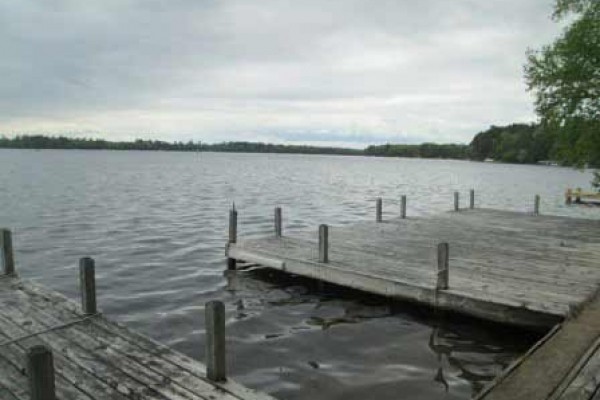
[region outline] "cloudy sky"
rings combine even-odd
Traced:
[[[375,142],[468,142],[476,132],[492,124],[535,121],[531,95],[526,92],[522,72],[526,49],[550,42],[559,32],[559,27],[549,18],[554,0],[253,0],[112,0],[92,1],[70,0],[0,0],[0,135],[38,132],[123,139],[142,138],[209,141],[242,140],[362,147]]]

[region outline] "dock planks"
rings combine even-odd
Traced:
[[[600,296],[596,296],[579,314],[560,325],[538,344],[518,360],[477,396],[475,400],[596,400],[600,398]]]
[[[217,383],[207,380],[204,365],[167,347],[131,331],[119,324],[110,321],[100,314],[90,316],[82,314],[78,305],[65,297],[36,285],[11,276],[3,276],[0,280],[0,398],[14,400],[28,400],[30,395],[28,379],[24,370],[26,350],[35,344],[44,344],[53,351],[57,400],[83,399],[96,400],[104,399],[217,400],[274,400],[269,396],[246,388],[231,380]]]
[[[256,239],[240,238],[228,245],[227,254],[229,258],[253,262],[272,268],[386,296],[417,302],[498,322],[537,328],[551,327],[579,308],[594,295],[600,285],[600,221],[483,209],[468,209],[422,218],[394,219],[381,222],[365,222],[343,227],[329,227],[328,263],[319,262],[319,249],[317,232],[296,237],[276,236]],[[449,242],[449,288],[437,290],[437,243]]]

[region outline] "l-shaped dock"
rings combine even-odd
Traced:
[[[531,213],[474,208],[474,191],[470,191],[470,207],[460,209],[457,192],[454,198],[455,210],[428,217],[406,217],[406,199],[403,195],[396,218],[384,218],[382,200],[376,199],[374,220],[341,227],[322,225],[313,232],[289,236],[284,233],[282,208],[275,208],[273,236],[260,238],[237,237],[237,210],[230,211],[229,240],[226,249],[229,267],[233,269],[240,260],[298,275],[404,301],[419,303],[437,309],[469,315],[486,320],[549,332],[540,342],[508,369],[478,397],[485,400],[500,399],[600,399],[600,300],[598,296],[600,285],[600,221],[540,214],[540,197],[535,195]]]

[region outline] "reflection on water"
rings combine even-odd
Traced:
[[[452,315],[435,315],[414,305],[389,303],[384,299],[296,278],[279,277],[271,272],[252,271],[223,277],[228,208],[234,201],[239,209],[239,235],[272,235],[274,206],[283,206],[284,235],[314,232],[318,224],[345,225],[374,217],[374,197],[384,198],[384,218],[398,215],[400,194],[408,195],[408,217],[450,210],[454,190],[461,191],[463,205],[470,187],[476,189],[478,206],[517,210],[530,210],[535,192],[542,196],[541,212],[598,218],[597,209],[564,206],[563,192],[567,186],[587,188],[592,174],[563,168],[437,160],[261,154],[237,154],[89,151],[52,151],[0,150],[0,225],[13,228],[18,272],[75,299],[78,295],[77,260],[85,255],[96,258],[98,303],[104,314],[194,357],[203,358],[203,303],[212,299],[226,302],[230,371],[241,382],[286,399],[357,399],[434,398],[466,399],[526,348],[533,339],[521,332],[500,329]]]
[[[310,341],[327,342],[327,348],[307,353],[296,353],[297,358],[277,357],[270,360],[260,359],[261,363],[275,364],[280,372],[275,380],[269,382],[271,390],[284,398],[306,398],[306,393],[297,393],[300,388],[312,387],[314,391],[311,398],[361,398],[350,390],[365,380],[374,380],[368,385],[371,398],[385,398],[385,393],[396,387],[400,392],[412,380],[421,381],[419,389],[411,389],[411,396],[454,398],[468,398],[478,392],[516,357],[527,349],[538,338],[534,333],[502,327],[461,316],[435,311],[416,305],[411,305],[358,291],[266,269],[252,268],[247,270],[224,272],[230,297],[229,302],[236,305],[231,317],[240,320],[251,318],[255,305],[248,297],[259,285],[271,294],[265,301],[274,321],[279,322],[279,329],[254,338],[255,341],[272,340],[272,354],[287,353],[279,347],[301,347],[299,333]],[[306,381],[296,382],[302,370],[320,369],[319,376]],[[430,356],[419,359],[418,349],[420,340],[425,340]],[[351,366],[339,361],[341,357],[353,362]],[[298,317],[281,316],[291,311]],[[366,389],[359,388],[359,393],[366,394]],[[342,395],[337,391],[347,386]]]

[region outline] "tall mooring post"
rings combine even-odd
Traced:
[[[540,197],[537,193],[534,198],[534,215],[539,215],[540,213]]]
[[[475,193],[474,189],[471,189],[470,192],[470,198],[469,207],[470,209],[474,209],[475,207]]]
[[[220,301],[209,301],[205,306],[206,354],[206,375],[209,380],[219,382],[226,380],[226,352],[225,329],[225,309],[224,304]]]
[[[29,378],[30,400],[56,400],[55,389],[55,376],[52,351],[44,345],[36,345],[28,349],[26,358],[27,372]]]
[[[449,244],[445,242],[437,244],[437,277],[436,288],[439,290],[444,290],[448,289],[449,285]]]
[[[229,213],[229,223],[228,240],[228,244],[236,243],[237,239],[237,211],[235,208],[235,204],[233,204],[232,208]],[[232,258],[227,258],[227,266],[228,270],[236,270],[236,259]]]
[[[12,237],[10,229],[0,229],[0,260],[2,267],[2,273],[5,275],[11,275],[15,273],[14,259],[12,243]]]
[[[382,203],[382,198],[377,198],[376,201],[376,222],[382,222],[383,218],[382,212],[383,214]]]
[[[459,211],[459,193],[460,192],[456,191],[454,193],[454,209],[455,211]]]
[[[324,224],[319,226],[319,262],[324,263],[328,263],[329,259],[328,254],[328,226]]]
[[[80,290],[82,310],[84,314],[91,315],[97,313],[95,275],[95,263],[93,259],[88,257],[79,259],[80,285]]]
[[[404,219],[406,218],[406,210],[407,200],[406,195],[402,195],[401,198],[400,210],[401,218]]]
[[[274,210],[274,224],[275,236],[277,237],[281,237],[282,235],[282,211],[281,207],[276,207]]]

